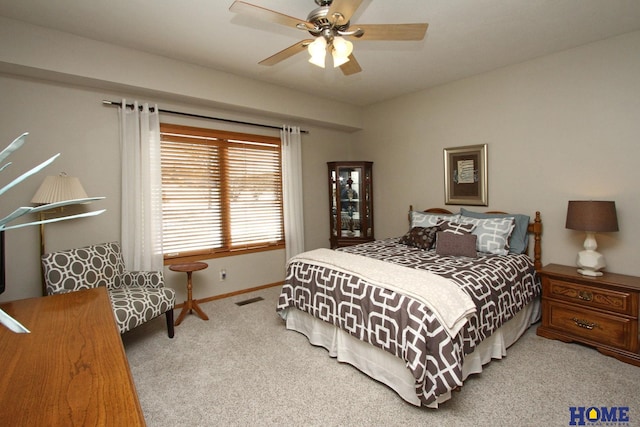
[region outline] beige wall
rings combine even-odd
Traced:
[[[284,123],[300,126],[310,132],[302,136],[304,198],[307,248],[328,246],[328,225],[325,169],[327,161],[347,158],[354,130],[360,127],[360,108],[319,98],[313,103],[302,93],[175,61],[28,25],[0,17],[0,144],[3,148],[24,131],[30,132],[26,145],[12,156],[13,166],[0,174],[0,186],[59,151],[62,155],[53,165],[2,196],[0,214],[4,216],[17,206],[30,206],[30,200],[45,176],[63,172],[79,177],[89,195],[106,196],[105,200],[81,209],[107,208],[101,216],[46,225],[47,252],[120,239],[120,157],[117,108],[102,105],[102,100],[135,99],[158,103],[161,108],[217,117],[280,126]],[[284,250],[209,260],[209,269],[194,275],[194,297],[202,298],[278,282],[284,279]],[[37,226],[6,232],[7,289],[0,299],[4,301],[40,295],[39,235]],[[162,114],[161,121],[277,136],[279,131]],[[184,300],[186,275],[172,272],[165,268],[166,283],[178,291],[178,301]],[[225,268],[228,279],[220,281],[219,270]]]
[[[51,224],[45,226],[46,250],[52,251],[120,239],[120,157],[117,108],[102,105],[102,99],[118,100],[125,96],[159,103],[162,108],[219,117],[270,123],[268,118],[209,108],[153,97],[140,97],[133,93],[117,93],[53,82],[0,74],[0,90],[3,100],[0,110],[0,142],[5,146],[24,131],[30,132],[25,146],[11,156],[12,166],[0,174],[0,186],[58,152],[63,153],[51,166],[2,196],[0,214],[5,215],[17,206],[31,206],[30,200],[45,176],[63,172],[79,178],[90,196],[106,196],[105,200],[82,208],[88,210],[107,208],[101,216]],[[352,133],[310,125],[302,125],[310,133],[302,136],[304,197],[307,247],[328,246],[328,204],[326,193],[326,162],[346,157]],[[194,275],[194,297],[203,298],[277,282],[284,279],[284,251],[269,252],[209,260],[209,269]],[[39,246],[39,227],[29,227],[6,232],[7,288],[0,301],[38,296],[40,291]],[[161,121],[278,136],[278,131],[171,115],[161,115]],[[177,289],[179,302],[184,298],[186,275],[165,269],[167,284]],[[225,282],[219,280],[219,271],[223,267],[228,272]]]
[[[182,62],[165,57],[149,54],[48,29],[5,18],[0,16],[0,72],[5,72],[44,78],[101,88],[134,90],[138,93],[162,94],[194,104],[200,104],[245,112],[253,112],[278,118],[285,118],[352,131],[360,128],[361,120],[359,108],[339,102],[315,97],[309,103],[309,96],[293,90]]]
[[[541,211],[544,224],[543,262],[573,264],[585,235],[564,228],[567,201],[574,199],[614,200],[617,206],[620,232],[597,235],[599,248],[606,257],[610,271],[639,275],[640,231],[638,212],[640,205],[640,167],[640,31],[591,44],[388,101],[365,109],[363,128],[353,149],[355,158],[374,161],[376,225],[376,238],[400,235],[407,230],[406,213],[410,203],[419,209],[444,206],[443,148],[487,143],[489,155],[489,207],[475,210],[490,209],[532,214],[537,210]]]

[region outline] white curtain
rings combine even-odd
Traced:
[[[162,237],[162,211],[161,200],[162,190],[160,154],[160,131],[158,106],[151,107],[146,103],[139,105],[137,101],[133,102],[133,108],[126,108],[126,100],[122,100],[122,105],[120,109],[122,170],[122,181],[121,244],[126,268],[131,271],[163,270]]]
[[[303,195],[302,184],[301,149],[301,136],[299,127],[290,127],[285,125],[281,131],[282,151],[283,206],[284,212],[284,226],[286,250],[286,260],[304,251]]]

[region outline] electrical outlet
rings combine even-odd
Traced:
[[[221,269],[219,273],[220,277],[221,282],[222,281],[226,280],[227,276],[227,274],[226,269]]]

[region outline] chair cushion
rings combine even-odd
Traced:
[[[42,261],[48,295],[93,288],[100,286],[105,286],[109,289],[120,287],[120,280],[124,267],[119,243],[113,242],[72,249],[43,255]]]
[[[143,287],[158,288],[164,286],[164,279],[163,272],[159,271],[136,271],[134,272],[124,271],[121,277],[120,283],[121,287]]]
[[[132,287],[113,289],[109,290],[109,295],[113,310],[116,322],[121,334],[140,325],[164,313],[168,310],[173,308],[175,304],[175,292],[173,289],[164,287],[159,288],[137,287]]]

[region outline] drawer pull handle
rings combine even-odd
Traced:
[[[579,299],[586,301],[592,301],[593,297],[593,295],[591,292],[585,291],[579,291],[578,296]]]
[[[586,329],[591,330],[598,326],[598,324],[596,323],[581,319],[575,317],[570,320],[574,321],[577,326]]]

